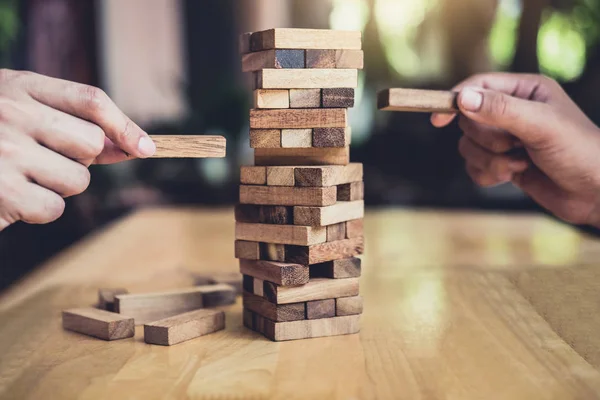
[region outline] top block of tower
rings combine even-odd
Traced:
[[[309,29],[282,28],[277,28],[250,34],[245,34],[241,36],[240,51],[243,53],[248,51],[253,52],[275,49],[336,49],[360,50],[362,46],[362,35],[360,31],[344,31]]]

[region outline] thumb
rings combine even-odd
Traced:
[[[457,103],[463,115],[477,122],[503,129],[520,139],[527,144],[534,144],[548,140],[556,129],[555,115],[545,103],[537,102],[518,98],[499,92],[477,88],[465,88],[458,95]]]

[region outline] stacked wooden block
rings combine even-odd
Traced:
[[[363,165],[349,162],[350,131],[347,109],[353,106],[358,77],[358,69],[362,69],[361,33],[325,30],[287,29],[274,29],[266,31],[244,34],[240,39],[243,71],[253,73],[254,107],[250,112],[250,143],[255,152],[255,165],[241,168],[240,204],[236,208],[236,257],[240,259],[240,270],[244,276],[244,325],[276,341],[358,333],[362,302],[359,291],[361,260],[355,257],[363,253],[363,195]]]

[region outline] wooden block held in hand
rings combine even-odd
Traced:
[[[326,226],[327,232],[327,242],[342,240],[346,239],[346,226],[345,222],[341,222],[343,223],[339,223],[331,225]]]
[[[240,185],[240,204],[271,205],[279,205],[284,206],[288,205],[325,206],[335,204],[336,200],[337,186],[320,188],[304,187],[300,188],[296,187],[260,186],[252,186]]]
[[[358,85],[358,74],[357,70],[351,69],[263,69],[255,72],[256,85],[255,89],[311,89],[334,88],[356,88]]]
[[[360,315],[346,316],[308,320],[284,322],[276,322],[263,317],[254,313],[254,319],[256,323],[252,328],[274,341],[282,341],[304,339],[351,334],[359,333],[360,329]]]
[[[266,167],[258,166],[242,166],[240,172],[240,183],[244,185],[266,185]]]
[[[312,147],[312,129],[282,129],[281,134],[281,148],[308,148]]]
[[[271,49],[345,49],[360,50],[362,46],[362,35],[360,31],[345,31],[322,29],[275,28],[266,31],[254,32],[251,37],[251,51],[259,51]]]
[[[273,284],[269,285],[265,282],[264,290],[265,290],[264,296],[271,302],[277,304],[285,304],[328,299],[342,297],[356,296],[359,292],[359,278],[338,279],[316,278],[301,286],[280,286]]]
[[[244,293],[243,302],[243,307],[272,321],[286,321],[305,320],[305,303],[300,303],[280,305],[274,304],[259,296],[246,293]]]
[[[347,110],[334,108],[330,109],[288,109],[284,110],[270,109],[250,109],[250,127],[253,129],[301,129],[321,127],[340,127],[344,128],[348,125]]]
[[[336,315],[339,316],[355,315],[362,314],[363,310],[363,301],[362,297],[358,296],[354,296],[352,297],[347,297],[339,298],[335,300],[336,304]]]
[[[321,108],[321,89],[290,89],[289,92],[289,100],[290,108]]]
[[[306,246],[313,244],[322,243],[326,241],[326,228],[322,227],[313,227],[290,225],[251,224],[247,223],[236,222],[236,240],[242,240],[273,243]]]
[[[350,141],[349,128],[313,128],[313,146],[321,148],[337,148],[346,147],[350,145]]]
[[[339,185],[338,184],[337,201],[353,201],[364,200],[364,182],[362,181]]]
[[[304,68],[305,62],[305,52],[301,50],[278,49],[280,50],[269,50],[250,53],[242,56],[242,72],[252,72],[264,69],[295,69]]]
[[[114,308],[115,296],[119,294],[126,294],[129,292],[123,288],[101,288],[98,292],[98,308],[110,312],[114,312]]]
[[[297,186],[318,187],[323,187],[334,186],[363,180],[363,165],[360,163],[351,163],[343,166],[326,166],[304,167],[299,167],[295,169],[295,181]]]
[[[290,108],[290,103],[289,90],[268,90],[258,89],[253,91],[254,99],[254,108],[259,109],[286,109]]]
[[[306,68],[325,68],[332,69],[336,68],[336,51],[332,49],[327,50],[323,50],[307,49],[306,52]]]
[[[356,69],[361,70],[364,66],[364,54],[362,50],[337,50],[335,55],[336,59],[336,68],[347,69]]]
[[[459,112],[456,103],[457,93],[448,91],[391,88],[378,93],[378,108],[382,110],[389,111],[429,112],[430,113],[455,113]]]
[[[330,165],[347,165],[350,160],[350,152],[349,147],[339,148],[318,148],[313,147],[309,148],[292,148],[270,149],[255,149],[255,165],[285,166]]]
[[[364,217],[364,201],[345,202],[338,202],[334,205],[323,207],[308,207],[300,206],[293,209],[294,225],[315,226],[327,226],[350,220],[355,220]]]
[[[259,243],[250,241],[235,240],[235,257],[239,259],[243,259],[256,260],[260,259],[260,247]]]
[[[336,313],[336,307],[335,299],[327,299],[323,300],[310,301],[306,303],[306,318],[310,320],[315,319],[326,318],[330,318],[335,317]]]
[[[309,268],[305,265],[260,260],[256,261],[242,259],[239,263],[240,265],[240,272],[245,275],[251,276],[256,279],[265,280],[281,286],[302,285],[309,281]]]
[[[364,238],[359,238],[347,239],[307,246],[286,246],[286,262],[291,262],[300,264],[309,265],[340,259],[352,257],[362,254],[364,250]]]
[[[203,309],[185,313],[150,323],[144,325],[144,341],[149,344],[170,346],[225,329],[225,315],[223,311],[209,310]]]
[[[250,148],[281,148],[281,129],[250,129]]]
[[[355,92],[353,88],[328,88],[322,90],[322,107],[327,108],[350,108],[354,107]]]
[[[63,311],[62,316],[63,329],[84,334],[108,341],[126,338],[133,337],[135,333],[135,326],[134,319],[130,317],[94,308],[80,308],[76,309],[71,309]]]
[[[322,263],[310,265],[310,279],[320,277],[334,279],[340,279],[360,277],[361,275],[361,259],[352,256],[351,258],[339,259]]]
[[[226,140],[223,136],[200,135],[150,135],[156,146],[156,153],[150,158],[223,158],[226,154]]]

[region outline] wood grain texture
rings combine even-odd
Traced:
[[[290,108],[317,108],[321,107],[321,89],[290,89],[289,92],[289,100]]]
[[[284,322],[275,322],[255,314],[255,318],[258,320],[255,325],[266,337],[274,341],[281,341],[305,339],[330,336],[345,335],[354,334],[360,332],[360,316],[350,316],[298,321]]]
[[[306,319],[310,320],[314,319],[327,318],[331,318],[336,316],[336,299],[326,299],[322,300],[310,301],[306,303]]]
[[[290,206],[262,206],[246,204],[239,204],[235,206],[235,219],[239,222],[273,224],[283,224],[281,225],[293,224],[293,208]]]
[[[235,257],[239,259],[260,260],[260,244],[257,242],[237,240],[235,242]]]
[[[342,166],[328,166],[300,167],[295,169],[295,181],[297,186],[318,187],[336,186],[337,185],[358,181],[362,181],[363,177],[363,165],[360,163],[352,163]]]
[[[271,49],[345,49],[360,50],[362,46],[362,35],[360,31],[342,31],[318,29],[280,28],[272,29],[253,33],[251,39],[251,51],[259,51]]]
[[[280,129],[251,129],[249,137],[250,137],[250,148],[281,148],[281,138],[282,138]]]
[[[334,205],[323,207],[306,207],[302,206],[294,207],[293,212],[294,224],[308,226],[324,226],[336,224],[342,222],[363,218],[364,214],[364,201],[354,201],[350,202],[338,202]]]
[[[301,286],[289,286],[265,285],[265,291],[264,296],[271,302],[278,304],[285,304],[328,299],[342,297],[356,296],[359,292],[359,278],[338,279],[316,278]]]
[[[325,68],[332,69],[336,68],[336,50],[328,49],[330,50],[323,50],[307,49],[305,58],[306,64],[306,68]]]
[[[244,185],[266,185],[266,167],[260,166],[242,166],[240,170],[240,182]]]
[[[253,224],[247,223],[236,222],[236,240],[242,240],[305,246],[326,242],[326,228],[322,227],[312,227],[288,225]]]
[[[267,185],[272,186],[295,186],[295,178],[294,171],[288,168],[282,167],[267,167]]]
[[[363,219],[354,219],[356,220],[347,221],[346,224],[346,236],[348,239],[359,238],[364,236],[364,224]]]
[[[350,108],[354,107],[355,92],[353,88],[324,88],[322,91],[322,107],[327,108]]]
[[[362,254],[364,250],[364,242],[363,238],[355,238],[353,239],[347,239],[307,246],[286,246],[286,261],[302,264],[316,264],[324,262],[352,257]]]
[[[305,64],[305,50],[279,50],[269,50],[249,53],[242,56],[242,72],[252,72],[264,69],[293,69],[304,68]]]
[[[278,90],[258,89],[253,91],[254,108],[259,109],[286,109],[290,108],[290,97],[289,90]]]
[[[134,319],[130,317],[94,308],[78,308],[62,311],[62,323],[63,329],[68,330],[109,341],[133,337],[135,333],[135,328]]]
[[[313,146],[321,148],[337,148],[346,147],[350,145],[350,132],[349,128],[314,128],[313,133]]]
[[[279,205],[283,206],[288,205],[325,206],[334,204],[336,201],[337,191],[336,187],[313,188],[303,187],[286,187],[252,186],[240,185],[240,204],[270,205]]]
[[[281,134],[281,148],[308,148],[312,147],[312,129],[282,129]]]
[[[285,262],[285,245],[273,243],[260,243],[260,259],[264,260],[280,262]]]
[[[144,341],[149,344],[168,346],[174,345],[212,333],[225,329],[225,313],[222,311],[202,309],[193,311],[150,323],[144,325]]]
[[[150,135],[156,146],[156,153],[150,158],[223,158],[226,154],[226,140],[223,136],[200,135]]]
[[[330,165],[348,165],[350,161],[350,152],[349,147],[341,148],[302,148],[260,149],[255,149],[255,165],[285,166]]]
[[[354,315],[362,314],[363,310],[363,300],[361,296],[354,296],[352,297],[346,297],[335,299],[335,311],[337,316],[341,316]]]
[[[362,181],[339,185],[337,191],[337,201],[355,201],[364,200],[364,182]]]
[[[358,85],[358,72],[354,69],[300,69],[296,70],[282,69],[263,69],[254,73],[256,86],[255,89],[311,89],[334,88],[356,88]]]
[[[119,294],[125,294],[129,292],[123,288],[102,288],[98,290],[98,308],[110,312],[114,312],[114,308],[115,296]]]
[[[240,268],[240,272],[245,275],[251,276],[256,279],[266,280],[282,286],[303,285],[309,281],[309,268],[305,265],[278,262],[262,260],[254,261],[241,259],[239,262]]]
[[[253,129],[302,129],[320,127],[345,127],[348,125],[347,112],[345,109],[332,109],[299,109],[277,110],[250,109],[250,127]]]
[[[364,66],[364,54],[362,50],[337,50],[335,55],[336,59],[336,68],[349,69],[357,69],[361,70]]]
[[[252,293],[258,296],[264,296],[264,281],[260,279],[255,278],[251,278],[253,279]]]
[[[305,303],[300,303],[280,305],[276,305],[257,295],[248,293],[244,293],[243,298],[243,307],[270,320],[280,322],[288,321],[305,320]]]
[[[362,263],[361,259],[354,257],[343,259],[337,259],[332,261],[310,265],[310,279],[320,277],[324,278],[339,279],[352,278],[361,276],[361,267]]]
[[[400,111],[442,113],[457,113],[458,109],[456,105],[456,101],[457,93],[446,91],[407,89],[394,88],[382,91],[378,93],[378,109],[386,111]]]
[[[331,225],[326,226],[327,232],[327,242],[331,242],[346,239],[346,225],[343,221],[342,223],[339,223]]]

